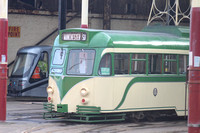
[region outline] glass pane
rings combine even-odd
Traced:
[[[167,61],[164,61],[164,73],[167,74],[176,74],[177,72],[177,66],[176,55],[164,55],[164,59]],[[171,60],[176,60],[174,61],[169,61]]]
[[[179,73],[181,74],[185,74],[187,70],[187,56],[185,55],[179,55]]]
[[[40,72],[41,78],[47,78],[48,76],[48,53],[47,52],[43,52],[41,55],[41,56],[37,65],[40,69]]]
[[[176,74],[177,72],[177,62],[175,62],[165,61],[164,64],[164,73],[167,74]]]
[[[164,55],[164,59],[167,60],[176,60],[176,55]]]
[[[144,54],[133,54],[132,57],[131,72],[133,74],[145,74],[146,72],[146,61],[145,60],[141,61],[139,60],[141,59],[145,59],[146,57],[146,55]]]
[[[162,65],[162,55],[156,54],[149,54],[149,60],[148,58],[149,62],[149,74],[160,74],[163,72],[161,71]]]
[[[129,54],[115,54],[114,57],[114,63],[115,61],[114,70],[115,74],[129,74],[129,70],[128,72],[129,68],[129,63],[130,65],[129,60]]]
[[[67,74],[78,75],[91,75],[93,70],[94,59],[95,55],[95,50],[70,50],[69,55],[67,69]]]
[[[54,65],[61,65],[64,63],[65,53],[66,55],[66,50],[64,49],[56,49],[54,53],[53,62]]]
[[[31,83],[36,82],[39,80],[43,79],[48,78],[48,53],[46,52],[42,52],[40,56],[39,61],[38,61],[36,66],[31,77],[30,81]]]
[[[14,65],[13,70],[11,75],[14,76],[22,76],[20,77],[24,76],[24,77],[28,75],[30,72],[31,67],[32,67],[34,62],[35,56],[34,54],[18,54]]]
[[[101,60],[99,68],[99,75],[111,75],[111,55],[110,54],[106,54],[106,56],[105,54]]]

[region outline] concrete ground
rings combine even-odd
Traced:
[[[45,120],[42,118],[44,110],[43,111],[43,106],[42,102],[19,101],[13,100],[8,100],[7,103],[7,120],[4,122],[0,122],[0,133],[119,133],[117,132],[124,133],[187,133],[188,128],[187,125],[187,120],[181,119],[161,120],[154,122],[145,122],[145,121],[137,123],[124,122],[112,123],[87,124],[75,123],[49,120]]]

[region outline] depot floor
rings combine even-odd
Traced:
[[[14,99],[10,100],[10,97],[7,103],[7,120],[4,122],[0,122],[0,133],[118,133],[116,132],[125,133],[187,133],[188,128],[187,125],[187,120],[182,119],[170,120],[165,120],[153,122],[149,122],[145,121],[137,123],[124,122],[112,123],[85,124],[79,123],[64,122],[60,121],[45,120],[42,118],[44,110],[43,111],[43,106],[42,102],[38,101],[19,101]]]

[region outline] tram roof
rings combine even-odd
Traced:
[[[41,51],[43,50],[50,51],[51,51],[52,47],[53,46],[42,45],[40,46],[29,46],[23,47],[18,50],[18,54],[21,53],[30,53],[37,54]]]
[[[58,45],[60,46],[67,47],[92,48],[96,47],[96,48],[100,47],[117,48],[143,48],[162,49],[176,49],[189,50],[189,38],[184,37],[176,34],[166,33],[159,33],[155,31],[151,32],[147,31],[149,30],[143,31],[126,31],[108,30],[104,30],[84,29],[78,28],[76,29],[71,29],[61,30],[59,36],[55,41],[55,42],[54,46]],[[81,40],[75,38],[75,40],[70,40],[73,35],[78,34],[83,34],[83,33],[87,35],[86,40]],[[64,37],[65,35],[66,33],[66,37]]]

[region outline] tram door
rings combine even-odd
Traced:
[[[52,48],[51,46],[36,46],[32,47],[25,47],[19,50],[16,57],[12,72],[9,78],[10,82],[8,86],[8,95],[13,96],[26,96],[43,97],[47,97],[47,95],[46,88],[48,84],[49,68],[50,56]]]

